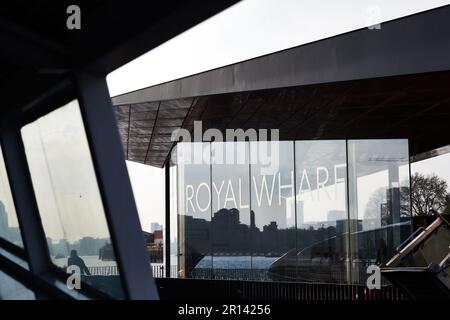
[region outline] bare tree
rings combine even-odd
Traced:
[[[431,208],[438,212],[443,212],[449,204],[450,196],[447,190],[448,186],[446,181],[434,174],[425,176],[425,175],[416,172],[411,178],[411,205],[413,214],[418,215],[427,215],[430,208]]]
[[[388,214],[386,208],[387,199],[386,194],[386,188],[381,187],[375,190],[371,195],[366,205],[364,213],[364,219],[376,219],[381,221]]]
[[[367,202],[364,214],[364,219],[379,219],[382,224],[391,223],[392,219],[392,214],[391,209],[389,206],[388,196],[389,190],[384,187],[381,187],[376,190],[370,197],[368,202]],[[399,204],[400,202],[399,211],[400,217],[410,217],[410,198],[409,187],[403,186],[399,188]],[[405,180],[401,185],[406,185],[407,183]]]

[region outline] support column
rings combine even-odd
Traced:
[[[82,72],[77,75],[77,82],[79,87],[80,107],[91,152],[111,237],[115,252],[126,297],[130,299],[159,299],[151,268],[149,256],[148,256],[128,173],[111,100],[104,75],[91,72]]]
[[[41,275],[47,272],[51,268],[51,264],[45,233],[41,221],[35,197],[27,161],[20,131],[20,125],[19,118],[12,117],[2,123],[1,138],[2,151],[7,172],[21,233],[23,244],[27,254],[29,267],[32,273],[37,275]]]
[[[170,279],[171,275],[171,250],[170,244],[171,246],[170,225],[170,213],[171,215],[170,208],[170,160],[168,160],[165,166],[165,244],[164,242],[165,250],[165,276]]]

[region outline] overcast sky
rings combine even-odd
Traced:
[[[164,225],[165,208],[164,196],[165,188],[164,190],[165,182],[164,169],[154,167],[130,161],[127,161],[127,165],[130,178],[136,203],[140,218],[142,229],[149,232],[150,232],[151,222],[157,222],[162,225]]]

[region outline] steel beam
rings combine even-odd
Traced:
[[[117,126],[106,82],[105,75],[85,71],[77,73],[76,77],[79,90],[80,107],[92,156],[111,237],[115,252],[126,297],[130,299],[158,299],[157,289],[153,277],[148,254],[146,250],[143,235],[127,169]]]
[[[13,116],[4,120],[1,126],[1,140],[2,150],[11,190],[20,227],[21,234],[24,247],[27,253],[28,261],[31,272],[37,275],[41,275],[47,272],[51,268],[51,263],[45,233],[41,221],[35,197],[30,174],[20,131],[20,126],[16,120],[19,116]]]

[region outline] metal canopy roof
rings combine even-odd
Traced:
[[[170,101],[141,103],[132,105],[118,106],[115,110],[118,121],[119,131],[126,154],[126,158],[132,161],[160,166],[164,163],[168,153],[171,149],[173,143],[170,139],[173,130],[181,127],[192,104],[193,99],[182,99]]]
[[[408,138],[412,155],[449,144],[448,124],[450,120],[450,57],[450,43],[446,37],[450,28],[450,6],[440,8],[382,24],[382,30],[363,29],[291,49],[125,94],[113,98],[120,131],[127,159],[160,167],[166,162],[173,144],[170,140],[171,131],[178,128],[192,129],[194,120],[203,120],[203,129],[214,128],[222,130],[229,128],[278,128],[282,140],[325,139]]]

